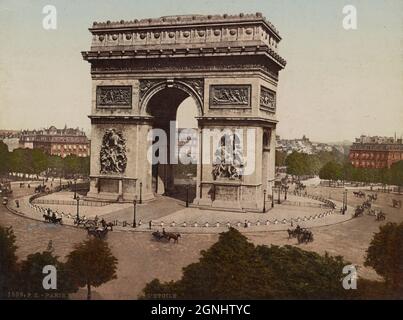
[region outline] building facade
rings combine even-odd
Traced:
[[[403,146],[402,139],[398,139],[390,137],[374,137],[362,136],[356,140],[350,148],[349,159],[352,165],[357,168],[389,168],[394,163],[403,159]]]
[[[90,155],[90,142],[84,132],[77,128],[70,128],[58,129],[52,125],[50,128],[38,130],[23,130],[20,135],[19,144],[21,148],[40,149],[51,155],[56,155],[64,158],[69,155],[74,155],[80,157],[86,157]]]

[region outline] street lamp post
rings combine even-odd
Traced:
[[[78,195],[75,199],[76,199],[77,203],[77,215],[76,213],[77,217],[77,222],[80,220],[79,215],[79,201],[80,199]]]
[[[190,172],[188,175],[187,173],[188,181],[188,182],[186,186],[186,207],[189,207],[189,192],[191,181],[193,175]]]
[[[187,184],[186,187],[186,207],[189,207],[189,184]]]
[[[141,181],[139,185],[140,187],[140,191],[139,204],[142,204],[142,183]]]
[[[263,193],[264,197],[263,198],[263,213],[265,213],[266,209],[266,204],[265,206],[266,200],[266,188]]]
[[[74,199],[78,198],[77,197],[77,193],[76,195],[77,186],[76,188],[77,184],[77,180],[78,179],[74,178]]]
[[[133,207],[134,205],[133,210],[133,228],[136,228],[136,211],[137,201],[135,198],[133,201]]]
[[[276,187],[272,186],[272,200],[271,207],[274,208],[274,192],[275,188]]]
[[[343,213],[344,215],[347,210],[347,190],[346,188],[344,192],[343,203],[344,207],[343,208]]]

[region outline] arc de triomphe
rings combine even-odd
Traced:
[[[172,185],[172,164],[152,164],[147,158],[147,153],[153,141],[147,140],[150,129],[160,128],[169,133],[169,120],[175,120],[177,107],[189,96],[193,98],[197,106],[198,138],[199,155],[206,153],[206,143],[203,139],[203,130],[243,129],[243,134],[246,142],[246,129],[252,129],[255,134],[253,140],[253,172],[247,175],[232,174],[231,168],[217,167],[212,163],[198,163],[195,205],[211,208],[225,208],[245,210],[260,210],[263,205],[264,189],[270,194],[274,177],[275,156],[276,98],[279,71],[285,67],[286,61],[277,54],[281,38],[275,27],[259,13],[258,14],[173,16],[141,20],[99,23],[95,22],[91,28],[92,42],[90,51],[82,51],[83,58],[91,64],[92,87],[91,131],[91,148],[90,191],[87,196],[102,199],[130,201],[141,194],[143,201],[153,199],[161,179],[165,190]],[[208,142],[207,146],[213,155],[218,146]]]

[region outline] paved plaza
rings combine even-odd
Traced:
[[[156,277],[162,280],[175,280],[180,278],[183,267],[198,260],[200,251],[208,248],[219,238],[217,233],[185,233],[178,244],[170,243],[162,243],[154,241],[148,232],[128,232],[114,231],[109,234],[107,240],[111,247],[114,255],[119,259],[118,272],[118,278],[94,290],[94,298],[101,299],[132,299],[137,297],[146,283]],[[388,194],[378,193],[377,205],[381,206],[388,216],[385,222],[376,222],[373,216],[365,216],[326,226],[312,227],[315,240],[308,244],[298,245],[295,239],[289,240],[286,231],[270,232],[254,232],[247,228],[239,227],[240,232],[246,232],[247,237],[256,244],[296,245],[306,250],[310,250],[320,253],[328,252],[333,255],[342,255],[347,260],[357,265],[360,276],[371,279],[379,278],[373,270],[363,266],[365,252],[374,233],[378,231],[379,226],[389,221],[396,222],[403,222],[403,209],[391,208],[392,198],[403,199],[403,196]],[[0,210],[0,224],[13,227],[17,237],[18,255],[21,259],[34,252],[45,250],[52,239],[56,254],[63,258],[68,254],[74,244],[87,238],[86,230],[65,226],[57,226],[29,219],[13,214],[3,206]],[[338,188],[314,187],[308,187],[308,193],[322,195],[328,197],[330,192],[332,200],[341,202],[343,189]],[[353,206],[360,204],[362,200],[355,198],[350,191],[348,197],[348,203]],[[14,190],[14,197],[20,197],[32,191],[18,188]],[[74,295],[73,298],[85,298],[85,289]]]
[[[267,212],[242,212],[209,210],[192,207],[186,207],[184,202],[168,197],[159,196],[153,201],[136,206],[136,221],[138,226],[135,230],[131,228],[134,216],[134,208],[132,203],[107,203],[87,201],[81,201],[78,209],[80,215],[92,219],[96,216],[115,223],[117,230],[126,231],[150,231],[149,225],[151,220],[152,229],[164,228],[173,232],[198,233],[218,233],[226,230],[229,226],[242,227],[248,232],[259,231],[274,231],[285,230],[298,224],[306,228],[335,224],[351,219],[353,208],[350,207],[345,215],[340,214],[339,209],[342,204],[335,200],[336,209],[332,209],[324,205],[324,203],[316,199],[289,194],[286,201],[282,198],[280,206],[275,200],[273,209],[270,201],[266,203]],[[77,207],[73,192],[58,192],[35,199],[30,203],[30,195],[20,198],[18,209],[13,201],[9,206],[14,212],[42,221],[45,210],[50,209],[63,219],[64,224],[72,225],[77,213]]]

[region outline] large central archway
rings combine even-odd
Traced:
[[[146,103],[144,106],[146,114],[152,117],[152,125],[153,129],[161,129],[166,135],[166,142],[163,146],[166,150],[168,163],[150,163],[152,175],[152,190],[154,194],[161,194],[174,197],[183,200],[187,198],[192,201],[195,196],[195,191],[196,164],[199,160],[196,157],[196,162],[188,164],[183,164],[180,159],[179,148],[183,147],[179,137],[188,132],[187,137],[188,139],[187,144],[192,143],[197,145],[197,125],[192,127],[186,125],[189,121],[191,117],[195,118],[201,115],[200,103],[198,102],[198,98],[193,91],[181,83],[177,84],[169,86],[161,84],[156,86],[159,90],[150,89],[150,97],[146,99]],[[177,115],[180,108],[184,111],[181,118]],[[159,155],[159,151],[154,149],[153,153]],[[191,128],[196,133],[192,135]],[[155,139],[162,138],[157,136]],[[161,147],[160,142],[157,146]]]

